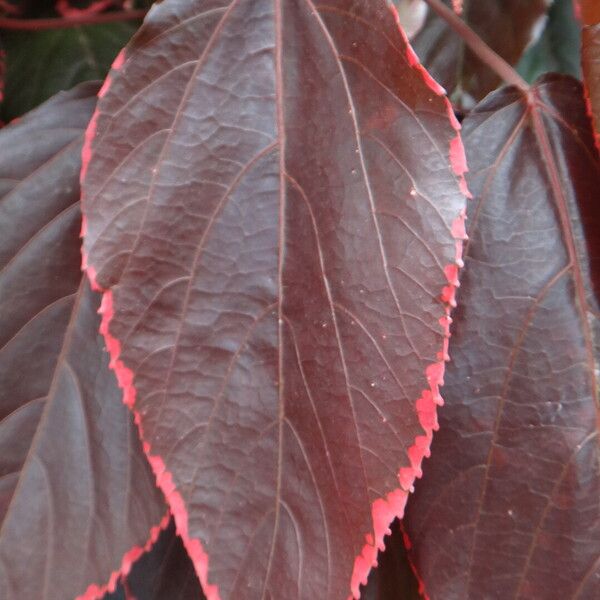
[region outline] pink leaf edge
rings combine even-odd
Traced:
[[[159,523],[150,529],[149,537],[143,546],[134,546],[124,554],[119,569],[111,573],[107,583],[100,585],[94,583],[89,585],[85,592],[74,599],[76,600],[99,600],[103,598],[105,594],[114,592],[119,578],[127,576],[130,572],[134,563],[145,553],[153,547],[157,540],[161,532],[167,528],[170,521],[170,512],[168,510]]]
[[[586,108],[587,115],[591,123],[594,136],[595,145],[600,153],[600,123],[594,112],[591,94],[589,87],[586,82],[585,77],[584,78],[584,96]]]
[[[455,261],[443,268],[448,282],[441,291],[441,298],[444,303],[444,314],[438,319],[444,333],[444,341],[436,362],[427,366],[425,373],[429,388],[423,390],[416,404],[419,422],[426,434],[416,437],[408,452],[411,467],[401,468],[398,473],[399,487],[373,502],[371,507],[373,531],[365,534],[365,543],[354,563],[348,600],[360,600],[360,585],[365,585],[371,569],[377,566],[377,553],[385,548],[384,537],[391,533],[390,526],[395,518],[402,518],[408,497],[416,479],[422,476],[421,465],[424,457],[429,457],[433,431],[438,431],[437,406],[444,405],[439,389],[444,383],[445,362],[449,360],[448,350],[451,319],[450,312],[456,305],[455,294],[459,286],[458,273],[464,264],[462,258],[463,242],[467,239],[465,227],[466,211],[462,210],[452,223],[451,232],[455,240]],[[82,269],[89,278],[92,288],[103,295],[99,312],[102,317],[100,331],[105,339],[110,358],[110,366],[116,375],[119,386],[123,391],[123,401],[133,413],[145,453],[155,475],[157,484],[164,494],[174,518],[176,529],[193,563],[207,600],[221,600],[218,587],[209,583],[209,558],[200,541],[189,536],[187,508],[162,458],[152,454],[151,446],[145,439],[140,416],[135,407],[136,392],[133,372],[120,360],[121,343],[110,334],[110,323],[114,313],[112,291],[103,289],[97,284],[95,268],[88,264],[87,255],[82,254]],[[450,144],[448,157],[461,191],[467,199],[472,198],[464,175],[468,171],[465,151],[460,134],[461,127],[447,98],[445,89],[437,83],[420,62],[401,26],[397,9],[392,4],[390,7],[406,46],[409,64],[419,72],[427,86],[437,95],[445,98],[449,120],[456,133]],[[92,156],[91,144],[96,133],[98,110],[96,110],[86,131],[82,154],[81,182],[85,177]],[[123,66],[125,59],[125,49],[116,57],[110,72],[98,94],[101,99],[110,87],[113,74]],[[413,565],[413,570],[419,581],[420,591],[427,600],[422,583]],[[75,600],[94,600],[97,595],[83,595]],[[86,233],[86,218],[83,214],[81,236]]]

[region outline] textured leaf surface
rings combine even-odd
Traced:
[[[440,415],[440,425],[424,475],[407,509],[406,526],[414,545],[413,557],[431,600],[596,599],[600,585],[600,483],[598,425],[598,370],[599,344],[598,276],[600,271],[600,206],[598,202],[600,171],[580,84],[569,77],[547,76],[534,89],[537,104],[529,111],[524,97],[512,89],[504,89],[489,97],[462,123],[470,170],[469,184],[475,197],[469,208],[467,256],[458,309],[454,314],[451,360],[446,377],[445,406]]]
[[[90,290],[80,271],[79,171],[83,131],[95,106],[96,83],[60,95],[0,133],[0,599],[70,600],[86,591],[90,584],[103,585],[136,555],[131,547],[144,544],[166,510],[143,455],[133,422],[122,402],[98,328],[99,295]],[[95,597],[94,586],[86,597]]]
[[[9,121],[34,108],[61,90],[66,90],[81,82],[98,79],[104,79],[114,58],[138,27],[132,23],[113,23],[33,32],[2,32],[2,39],[6,52],[7,67],[5,91],[5,98],[1,110],[2,120]]]
[[[459,36],[449,28],[443,20],[430,10],[425,26],[412,42],[414,47],[422,62],[436,79],[458,103],[468,108],[498,86],[500,81],[494,72],[485,65],[465,47]],[[464,0],[463,5],[462,17],[476,33],[501,56],[511,64],[517,63],[526,47],[543,26],[549,0]],[[448,5],[452,4],[450,0],[445,0]]]
[[[154,546],[137,561],[130,572],[114,593],[106,595],[103,600],[127,600],[133,597],[137,600],[204,600],[204,596],[192,562],[175,530],[175,525],[172,520],[169,525],[160,535]]]
[[[91,160],[84,175],[85,247],[92,281],[104,291],[104,328],[125,399],[138,415],[146,450],[175,513],[176,522],[209,598],[346,598],[366,578],[390,521],[400,513],[431,437],[447,339],[448,305],[452,300],[464,200],[460,188],[464,157],[447,102],[410,52],[386,2],[286,0],[172,1],[155,6],[141,30],[117,62],[88,135],[85,157]]]

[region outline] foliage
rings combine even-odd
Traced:
[[[527,81],[532,83],[545,73],[554,72],[568,74],[578,78],[581,77],[580,53],[581,35],[581,27],[574,14],[574,0],[555,0],[548,12],[548,18],[543,31],[537,41],[527,48],[517,66],[518,70]]]
[[[463,0],[163,0],[151,8],[147,0],[0,0],[0,78],[4,87],[0,142],[0,599],[131,600],[343,600],[351,597],[369,600],[595,599],[600,589],[600,456],[598,426],[600,331],[600,162],[592,122],[600,123],[600,17],[594,0]]]

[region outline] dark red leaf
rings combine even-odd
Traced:
[[[83,132],[95,105],[96,83],[59,95],[15,124],[0,130],[0,596],[4,600],[55,600],[99,597],[104,583],[113,588],[119,573],[127,570],[149,537],[155,537],[166,508],[144,458],[132,419],[122,404],[114,375],[110,372],[102,338],[97,334],[99,295],[90,290],[80,271],[80,224],[78,179]]]
[[[423,63],[437,80],[447,89],[449,94],[456,94],[455,99],[468,108],[498,86],[500,81],[497,75],[468,49],[464,45],[460,37],[455,34],[440,17],[430,10],[429,15],[423,28],[412,42],[415,50]],[[516,64],[527,46],[541,30],[549,3],[548,0],[468,0],[464,5],[461,16],[477,34],[501,56],[512,65]],[[451,0],[446,0],[446,4],[452,5]]]
[[[431,438],[447,340],[448,316],[461,246],[463,195],[460,190],[464,158],[449,104],[415,59],[384,1],[243,0],[198,2],[182,0],[160,3],[117,63],[88,134],[84,203],[87,225],[85,244],[91,279],[105,292],[103,329],[127,403],[135,410],[150,459],[175,514],[176,523],[209,598],[346,598],[365,579],[391,520],[400,514]]]
[[[424,477],[407,509],[406,525],[413,547],[413,557],[431,600],[596,599],[600,588],[600,487],[598,409],[598,362],[600,355],[600,331],[597,284],[600,271],[600,206],[598,202],[600,171],[580,84],[568,77],[547,76],[533,88],[534,106],[511,87],[491,95],[464,121],[464,136],[470,170],[469,185],[475,196],[469,207],[468,231],[470,238],[459,302],[454,321],[450,364],[446,375],[445,405]]]

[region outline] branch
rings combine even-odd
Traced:
[[[530,93],[530,87],[526,81],[520,76],[514,68],[501,57],[489,46],[456,14],[440,0],[425,0],[431,9],[447,23],[449,27],[455,31],[478,58],[491,69],[504,81],[508,84],[513,85],[526,93]]]
[[[0,29],[11,30],[25,30],[34,31],[75,27],[86,25],[107,23],[132,20],[138,20],[143,19],[148,10],[141,9],[133,10],[84,15],[80,17],[58,18],[32,19],[22,19],[16,18],[0,17]]]

